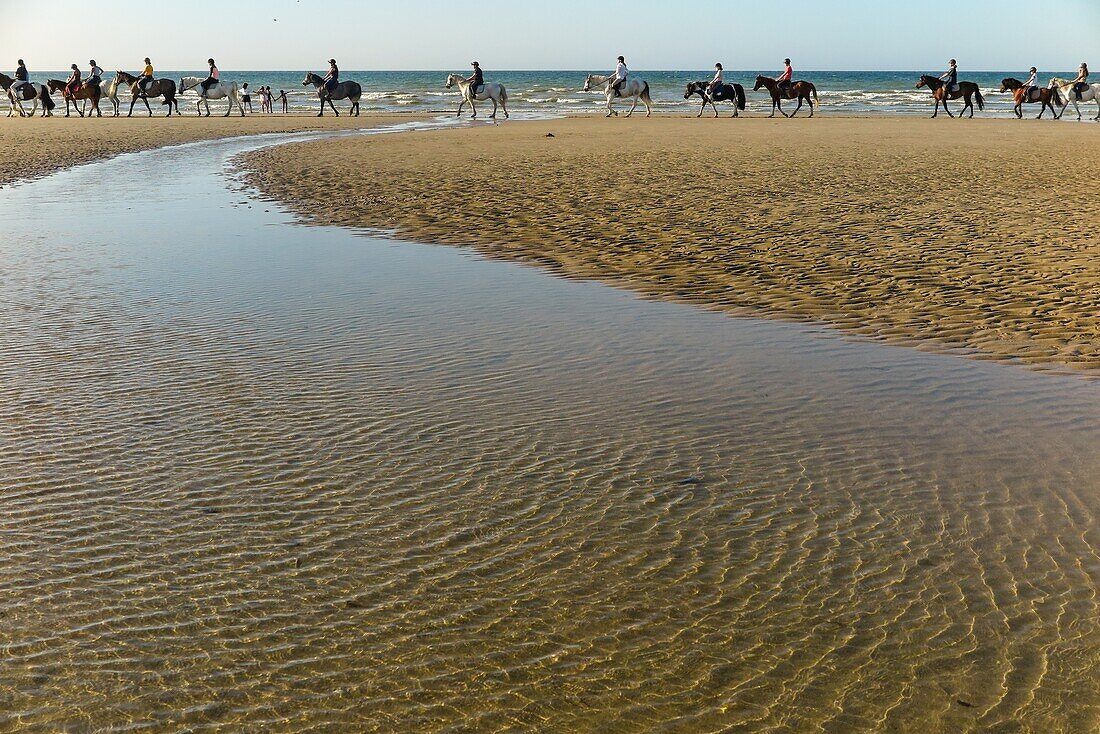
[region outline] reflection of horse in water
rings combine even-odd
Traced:
[[[102,91],[100,85],[83,83],[75,93],[71,92],[66,81],[54,79],[47,80],[47,85],[51,93],[61,92],[66,102],[66,117],[70,117],[70,103],[80,116],[84,118],[84,109],[76,104],[77,100],[91,101],[93,110],[97,116],[102,116],[99,106]]]
[[[1012,92],[1015,103],[1013,111],[1019,120],[1023,118],[1022,110],[1023,104],[1040,102],[1042,105],[1040,113],[1036,119],[1041,119],[1046,108],[1050,108],[1054,118],[1058,119],[1058,113],[1055,109],[1055,105],[1062,105],[1061,99],[1057,88],[1026,87],[1020,80],[1013,78],[1004,78],[999,92]]]
[[[124,71],[117,71],[116,76],[120,84],[125,84],[130,88],[132,96],[128,116],[132,116],[132,112],[137,100],[142,99],[146,106],[150,117],[153,115],[148,101],[149,97],[163,97],[162,105],[168,105],[168,117],[172,116],[173,107],[179,114],[178,103],[176,96],[177,88],[175,82],[169,79],[156,79],[150,80],[143,89],[139,84],[139,77],[135,76]]]
[[[935,111],[932,117],[937,118],[940,104],[950,117],[954,117],[947,105],[947,101],[965,97],[964,106],[959,116],[960,120],[968,107],[970,110],[970,118],[974,117],[974,109],[972,98],[976,99],[979,110],[984,110],[984,99],[977,84],[968,81],[958,82],[955,90],[947,91],[945,82],[937,77],[929,75],[922,75],[916,85],[917,89],[924,87],[929,88],[936,103]]]
[[[352,104],[349,115],[359,116],[360,100],[362,93],[361,85],[353,81],[338,82],[331,90],[326,87],[325,80],[317,74],[311,72],[306,75],[302,86],[315,86],[320,102],[320,110],[317,116],[323,116],[326,101],[334,113],[339,117],[339,112],[332,103],[335,100],[349,99]]]
[[[636,109],[640,99],[646,107],[647,111],[646,118],[651,116],[653,103],[648,82],[636,79],[629,79],[621,84],[617,95],[611,82],[611,76],[589,75],[584,82],[583,92],[589,92],[594,87],[606,85],[605,95],[607,102],[607,117],[618,116],[618,112],[613,107],[613,101],[616,97],[631,98],[633,103],[626,116],[631,116]]]
[[[501,84],[495,83],[483,83],[480,89],[476,94],[472,93],[473,83],[458,74],[450,74],[447,81],[446,88],[450,90],[453,86],[458,85],[462,98],[456,116],[460,116],[465,104],[469,103],[473,111],[472,118],[477,118],[475,100],[480,101],[492,100],[494,106],[493,113],[489,116],[491,120],[496,117],[498,107],[504,111],[505,117],[509,117],[507,106],[507,92]]]
[[[0,88],[7,94],[10,103],[8,117],[13,117],[17,112],[20,117],[33,117],[37,111],[40,101],[43,108],[42,117],[52,116],[52,111],[56,106],[46,85],[28,82],[23,84],[18,90],[13,91],[14,79],[0,72]],[[22,105],[22,101],[33,101],[32,111],[28,114]]]
[[[744,87],[739,84],[722,84],[715,89],[713,95],[708,93],[710,83],[705,81],[688,83],[683,99],[687,100],[696,95],[702,97],[702,106],[697,117],[701,117],[708,104],[713,108],[715,118],[720,117],[714,102],[729,101],[733,102],[734,111],[732,117],[738,117],[740,112],[746,109],[746,97]]]
[[[1062,105],[1062,109],[1059,118],[1071,102],[1074,106],[1077,113],[1077,120],[1081,120],[1081,112],[1078,102],[1094,101],[1097,105],[1097,114],[1094,120],[1100,120],[1100,84],[1086,85],[1079,99],[1074,89],[1075,84],[1067,80],[1055,77],[1050,81],[1050,86],[1059,90],[1066,100]]]
[[[774,117],[776,109],[786,117],[794,117],[801,108],[804,102],[809,105],[810,117],[814,116],[815,106],[819,106],[816,88],[812,83],[802,80],[793,82],[782,88],[776,79],[764,76],[757,76],[753,91],[765,88],[769,91],[772,102],[772,111],[770,117]],[[798,102],[796,109],[789,115],[782,110],[781,103],[783,99],[792,100],[797,98]]]

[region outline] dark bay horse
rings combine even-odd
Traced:
[[[91,100],[92,108],[98,117],[102,116],[99,106],[102,92],[99,84],[89,85],[83,82],[75,94],[70,92],[65,81],[53,79],[47,80],[47,86],[51,93],[61,92],[66,102],[66,117],[70,117],[70,103],[80,116],[84,118],[84,111],[75,102],[82,100]]]
[[[959,116],[960,120],[968,107],[970,110],[970,118],[974,117],[974,109],[972,98],[976,99],[979,110],[984,110],[984,99],[977,84],[972,82],[964,81],[958,83],[958,90],[948,93],[945,89],[945,82],[934,76],[928,75],[922,75],[915,88],[928,87],[936,101],[935,111],[932,117],[937,117],[940,103],[951,118],[955,116],[948,110],[947,101],[953,99],[965,98],[964,106]]]
[[[14,83],[14,79],[0,72],[0,87],[9,98],[10,104],[8,116],[12,117],[17,112],[20,117],[34,116],[40,101],[43,108],[42,116],[52,116],[52,111],[56,106],[50,95],[48,86],[31,82],[23,85],[20,89],[18,95],[12,94],[11,88]],[[34,101],[34,107],[29,115],[25,111],[22,106],[21,101]]]
[[[792,82],[785,90],[781,89],[778,82],[773,78],[758,75],[753,91],[757,91],[763,88],[767,88],[772,98],[772,113],[768,117],[774,117],[776,109],[786,117],[794,117],[805,101],[809,106],[810,118],[814,117],[814,108],[819,105],[818,96],[815,86],[811,83],[803,80]],[[781,99],[798,99],[798,106],[789,116],[781,109]]]
[[[359,106],[362,93],[361,85],[353,81],[344,81],[337,83],[331,91],[327,89],[323,78],[315,73],[307,73],[302,86],[315,86],[321,105],[320,110],[317,116],[322,116],[326,101],[338,118],[339,112],[332,103],[335,100],[349,99],[352,104],[349,115],[359,116]]]
[[[148,101],[149,97],[163,97],[162,105],[168,105],[168,117],[172,116],[173,107],[179,115],[178,103],[176,96],[177,89],[175,81],[168,79],[154,79],[149,82],[145,90],[140,89],[138,85],[138,77],[123,71],[117,71],[116,75],[120,84],[124,84],[130,88],[132,97],[128,117],[132,116],[132,112],[137,100],[142,99],[146,106],[150,117],[153,115]]]
[[[1038,102],[1042,104],[1040,112],[1036,119],[1041,119],[1045,111],[1049,106],[1055,119],[1059,117],[1054,105],[1062,106],[1061,96],[1057,87],[1051,88],[1036,87],[1037,99],[1030,99],[1029,94],[1029,88],[1025,88],[1024,83],[1014,78],[1004,78],[999,92],[1012,91],[1015,103],[1014,112],[1018,119],[1022,119],[1022,104]]]
[[[708,103],[714,110],[714,118],[720,117],[714,102],[719,101],[731,101],[734,105],[734,111],[732,117],[739,117],[739,111],[745,110],[746,104],[745,90],[741,84],[724,84],[717,87],[713,96],[708,96],[707,91],[710,82],[701,81],[688,83],[684,96],[685,101],[698,94],[702,99],[702,106],[697,117],[701,117]]]

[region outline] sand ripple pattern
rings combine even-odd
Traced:
[[[40,211],[73,207],[71,192],[98,180],[149,194],[165,218],[185,199],[210,214],[152,231],[119,216],[80,240],[3,219],[12,237],[0,243],[0,653],[0,731],[304,731],[1089,731],[1100,725],[1098,462],[1100,391],[1093,382],[837,338],[802,326],[728,318],[439,248],[369,240],[334,229],[290,227],[285,216],[228,194],[218,169],[239,143],[167,160],[179,172],[168,181],[138,161],[120,160],[62,174],[8,193]]]

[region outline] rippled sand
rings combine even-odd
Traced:
[[[1100,240],[1095,219],[1096,176],[1091,165],[1066,165],[1062,150],[1088,161],[1100,155],[1095,125],[1007,120],[843,119],[822,117],[812,120],[574,119],[434,133],[409,140],[347,140],[270,149],[249,158],[255,184],[310,217],[323,210],[322,222],[388,229],[415,240],[475,246],[489,254],[528,261],[571,275],[602,278],[649,294],[735,311],[821,321],[886,340],[965,350],[986,357],[1096,371],[1100,366]]]
[[[1089,731],[1100,725],[1098,600],[1100,385],[1092,381],[833,337],[828,329],[711,314],[448,249],[367,239],[337,229],[300,227],[223,187],[223,158],[247,142],[160,154],[176,175],[166,179],[137,156],[73,171],[6,192],[16,211],[33,205],[48,222],[82,214],[71,192],[110,183],[125,200],[142,193],[162,226],[154,231],[123,210],[78,239],[0,210],[7,238],[0,240],[0,631],[0,729],[227,731]]]
[[[200,118],[193,114],[193,100],[188,100],[180,105],[186,114],[181,117],[163,118],[161,109],[156,110],[157,118],[149,119],[143,109],[133,117],[81,119],[74,113],[64,120],[64,104],[53,118],[0,118],[0,138],[4,146],[4,155],[0,157],[0,185],[22,180],[38,178],[51,172],[123,153],[147,150],[167,145],[250,134],[369,128],[417,117],[393,114],[352,118],[345,115],[318,119],[310,115],[258,115],[222,117],[219,113],[225,106],[217,102],[212,103],[212,116]],[[153,153],[148,162],[153,167],[159,162]]]

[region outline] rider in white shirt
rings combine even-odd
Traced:
[[[720,63],[716,63],[715,68],[717,69],[714,77],[708,86],[707,93],[709,96],[713,97],[716,91],[724,84],[723,73],[723,65]]]
[[[1024,87],[1027,91],[1024,99],[1031,99],[1033,94],[1032,90],[1038,88],[1038,73],[1036,67],[1031,67],[1028,78],[1024,83]]]
[[[628,79],[629,70],[625,63],[625,58],[621,55],[617,57],[617,66],[611,81],[612,81],[611,87],[614,94],[618,97],[622,84]]]

